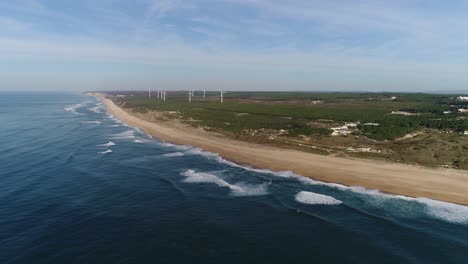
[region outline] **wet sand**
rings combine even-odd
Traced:
[[[348,186],[360,186],[371,189],[375,189],[388,193],[403,195],[411,197],[421,197],[461,204],[468,205],[468,171],[439,168],[432,168],[373,160],[344,158],[325,156],[288,149],[278,148],[235,140],[216,135],[186,126],[176,125],[166,122],[150,122],[134,115],[120,108],[103,94],[93,94],[101,99],[110,113],[129,125],[136,127],[156,138],[174,143],[194,146],[215,153],[228,160],[241,164],[247,164],[255,167],[277,171],[291,171],[300,175],[324,182],[338,183]]]

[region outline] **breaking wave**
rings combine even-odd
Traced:
[[[116,144],[114,142],[110,141],[108,143],[96,145],[99,147],[106,147],[115,146]]]
[[[114,122],[118,124],[119,125],[115,125],[116,127],[118,126],[122,126],[129,127],[129,126],[113,115],[107,112],[106,113],[107,118],[112,120]]]
[[[231,194],[234,196],[240,196],[238,197],[247,196],[258,196],[267,195],[269,194],[268,189],[268,184],[263,184],[255,185],[244,183],[236,183],[236,185],[241,189],[239,190],[233,190]]]
[[[324,195],[311,192],[304,191],[300,191],[302,192],[297,193],[295,197],[296,201],[301,203],[313,205],[338,205],[342,203],[341,201],[329,196]]]
[[[93,107],[87,109],[89,110],[96,113],[102,113],[102,106],[100,105]]]
[[[425,211],[427,214],[435,218],[449,222],[454,223],[468,224],[468,207],[460,205],[434,200],[426,198],[416,198],[415,200],[420,203],[424,204],[426,206]]]
[[[99,125],[102,123],[99,121],[83,121],[80,123],[87,124],[94,124]]]
[[[161,145],[159,146],[172,148],[174,149],[183,151],[186,150],[190,150],[194,148],[194,147],[187,145],[178,145],[166,142],[161,142],[157,144]]]
[[[200,172],[196,172],[193,170],[186,170],[185,172],[181,173],[181,175],[186,177],[185,182],[194,183],[213,183],[221,187],[227,187],[231,189],[231,190],[235,190],[236,189],[240,191],[240,187],[230,184],[229,183],[214,175],[206,173]]]
[[[70,112],[76,114],[81,114],[77,112],[77,110],[85,106],[83,103],[79,103],[79,104],[70,105],[65,107],[64,108],[65,111]]]
[[[170,153],[162,154],[161,157],[177,157],[184,156],[184,153],[178,152],[172,152],[174,153]]]
[[[99,154],[106,154],[114,152],[110,149],[107,149],[107,150],[100,152],[97,153]]]
[[[127,130],[127,131],[119,133],[112,135],[111,139],[134,139],[135,137],[135,132],[132,130]]]
[[[194,183],[212,183],[217,185],[221,187],[226,187],[230,189],[233,196],[253,196],[264,195],[268,194],[266,184],[256,185],[252,185],[244,183],[235,184],[231,184],[220,178],[212,174],[200,172],[196,172],[193,170],[187,170],[180,174],[186,177],[183,182]]]

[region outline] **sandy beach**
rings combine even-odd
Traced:
[[[110,113],[129,125],[136,127],[156,138],[178,144],[191,145],[218,154],[222,157],[240,164],[244,164],[275,171],[291,171],[297,174],[325,182],[337,183],[349,186],[360,186],[371,189],[375,189],[388,193],[403,195],[411,197],[423,197],[460,204],[468,205],[468,171],[438,168],[431,168],[372,160],[344,158],[325,156],[288,149],[278,148],[239,141],[201,131],[193,128],[182,126],[175,127],[165,122],[150,122],[142,119],[116,106],[105,94],[93,93],[101,99]]]

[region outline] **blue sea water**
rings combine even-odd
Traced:
[[[0,263],[468,263],[468,207],[421,198],[416,199],[382,194],[377,191],[318,182],[287,172],[274,172],[243,167],[222,159],[218,155],[188,146],[180,146],[160,141],[120,122],[108,114],[96,98],[80,94],[50,93],[0,93]]]

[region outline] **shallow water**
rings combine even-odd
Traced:
[[[324,262],[331,263],[466,263],[468,259],[468,207],[421,198],[417,199],[383,194],[362,188],[321,183],[286,172],[274,172],[241,167],[218,156],[189,146],[179,146],[162,142],[123,124],[108,114],[96,98],[78,94],[44,93],[0,93],[0,263],[130,263],[237,263],[241,262],[272,263]]]

